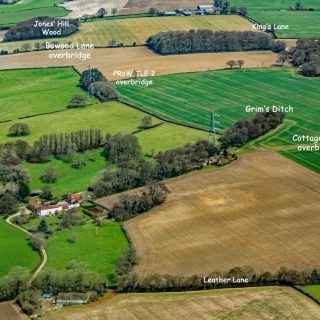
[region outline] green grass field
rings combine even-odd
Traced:
[[[70,99],[74,94],[79,93],[85,94],[83,90],[78,86],[79,76],[70,66],[66,68],[56,68],[36,69],[16,70],[0,71],[0,121],[15,119],[36,114],[56,111],[66,109]],[[92,103],[94,99],[88,102]]]
[[[314,12],[306,11],[301,12],[297,11],[253,11],[249,13],[249,16],[254,18],[261,23],[266,24],[289,25],[289,30],[276,30],[276,33],[279,38],[311,38],[318,39],[320,36],[320,11],[312,11]]]
[[[218,71],[176,75],[162,76],[153,79],[154,85],[147,88],[128,86],[118,86],[122,99],[138,106],[154,114],[169,119],[209,129],[209,112],[214,111],[220,115],[218,128],[223,129],[232,125],[236,120],[254,117],[255,113],[247,113],[245,109],[247,105],[255,106],[290,105],[294,108],[294,113],[287,114],[287,119],[291,121],[291,125],[280,131],[268,141],[266,145],[292,145],[292,134],[297,133],[318,135],[319,129],[320,115],[318,111],[318,101],[320,94],[320,79],[307,78],[297,75],[293,68],[285,69],[243,69]]]
[[[0,5],[0,25],[6,25],[13,24],[30,19],[34,17],[45,16],[65,16],[68,12],[65,8],[56,6],[54,6],[63,2],[63,0],[21,0],[15,4],[9,5]]]
[[[80,169],[72,168],[70,164],[61,160],[53,159],[49,162],[56,170],[58,174],[58,180],[50,185],[52,189],[54,196],[58,196],[78,192],[85,191],[91,183],[92,180],[100,170],[104,169],[106,165],[105,158],[101,154],[101,150],[94,150],[89,152],[89,160],[86,166]],[[46,184],[40,179],[49,163],[37,164],[24,162],[24,167],[29,171],[31,179],[31,189],[40,189]]]
[[[238,7],[246,7],[249,11],[254,10],[287,10],[291,5],[293,8],[296,2],[295,0],[271,0],[273,1],[267,0],[233,0],[229,2],[232,4],[230,5],[234,5]],[[320,9],[320,2],[317,0],[303,0],[301,1],[300,1],[304,7],[309,8]]]
[[[46,245],[48,254],[48,262],[46,267],[52,267],[61,270],[65,269],[72,260],[76,260],[78,262],[86,262],[89,270],[95,271],[104,275],[109,285],[114,283],[113,275],[114,276],[115,263],[118,258],[128,246],[128,241],[123,231],[122,231],[120,223],[108,221],[108,224],[102,227],[97,227],[90,223],[77,227],[56,232],[54,238],[48,240]],[[78,238],[76,243],[70,243],[68,240],[71,233],[77,233]]]
[[[131,132],[136,130],[140,124],[142,119],[145,115],[144,113],[126,106],[118,102],[111,102],[103,104],[97,104],[85,108],[71,109],[61,112],[8,122],[0,124],[0,139],[4,142],[17,140],[16,137],[7,136],[9,128],[16,122],[20,122],[28,124],[31,130],[30,135],[21,138],[27,142],[32,143],[44,134],[75,131],[81,129],[99,128],[104,133]],[[161,122],[154,118],[153,120],[154,124]]]
[[[66,38],[53,38],[49,41],[58,41],[63,44],[69,41],[84,43],[92,43],[96,46],[100,46],[104,47],[108,45],[109,41],[113,39],[118,43],[131,46],[134,42],[138,45],[145,44],[146,40],[152,35],[161,32],[173,30],[208,29],[216,31],[222,30],[231,31],[246,31],[252,29],[252,24],[245,19],[239,16],[233,16],[217,16],[167,17],[149,17],[141,18],[121,19],[105,20],[88,22],[80,24],[80,31]],[[46,42],[43,38],[42,40],[36,40],[15,42],[3,43],[0,44],[0,50],[4,49],[11,52],[16,48],[20,48],[22,44],[28,42],[33,45],[36,42]]]
[[[280,153],[290,159],[314,171],[318,173],[320,173],[320,152],[316,152],[300,151],[295,150],[293,151],[281,151]],[[319,298],[320,296],[320,290],[319,292]]]
[[[320,299],[320,285],[307,285],[309,286],[305,286],[304,289],[310,293],[315,297],[319,299]]]
[[[18,266],[26,267],[31,271],[35,268],[40,261],[40,257],[37,252],[32,249],[28,244],[27,239],[27,235],[20,231],[9,225],[2,219],[0,219],[0,244],[1,242],[0,251],[0,277],[5,276],[13,267]]]

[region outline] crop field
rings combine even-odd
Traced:
[[[79,76],[72,68],[68,67],[69,68],[47,69],[13,70],[0,71],[0,85],[1,89],[0,96],[0,121],[10,120],[37,114],[56,111],[66,109],[69,103],[70,98],[76,93],[80,93],[84,94],[84,91],[78,86]],[[91,103],[96,100],[91,99]]]
[[[302,151],[294,150],[296,151],[289,150],[291,151],[281,151],[280,153],[290,159],[314,171],[318,173],[320,173],[320,152],[314,152]]]
[[[117,44],[129,45],[130,47],[134,42],[138,45],[145,44],[146,40],[152,35],[161,32],[172,30],[209,29],[215,31],[225,30],[226,31],[248,31],[252,30],[252,24],[245,19],[239,16],[233,16],[217,16],[167,17],[153,17],[105,20],[88,22],[80,24],[80,31],[66,38],[51,38],[50,41],[57,41],[61,43],[73,42],[94,44],[95,46],[106,47],[111,39],[115,40]],[[6,49],[10,51],[16,48],[20,48],[23,43],[29,43],[33,44],[37,42],[43,43],[46,39],[25,41],[6,43],[1,43],[0,49]]]
[[[57,170],[58,178],[56,182],[50,184],[54,196],[58,196],[85,191],[91,183],[93,179],[97,174],[98,172],[106,167],[106,163],[105,158],[101,155],[100,150],[94,150],[89,152],[87,156],[89,160],[86,162],[86,166],[79,169],[73,168],[70,163],[64,162],[63,160],[53,159],[48,163],[24,163],[24,167],[28,170],[31,178],[31,184],[30,186],[32,190],[41,188],[48,183],[43,182],[41,178],[44,173],[45,169],[49,164]]]
[[[68,12],[65,8],[56,6],[54,6],[63,2],[62,0],[21,0],[15,4],[9,5],[0,5],[0,25],[6,25],[13,24],[30,19],[34,17],[45,16],[65,16]]]
[[[206,320],[210,319],[219,320],[243,319],[250,320],[288,319],[297,320],[315,320],[320,319],[320,309],[314,302],[291,288],[283,287],[265,287],[261,288],[228,289],[175,293],[154,293],[132,294],[120,294],[113,298],[93,308],[87,307],[67,307],[50,311],[44,315],[44,320],[70,320],[74,319],[83,320],[87,319],[104,320],[128,319],[143,320],[147,319],[152,320],[160,319],[164,320],[191,319]]]
[[[28,268],[30,271],[37,266],[40,260],[38,253],[31,248],[28,244],[27,239],[27,235],[20,231],[9,225],[2,219],[0,219],[0,244],[1,242],[0,253],[1,258],[0,261],[0,278],[6,275],[12,268],[16,266],[20,266]]]
[[[130,78],[130,75],[124,74],[114,74],[115,70],[125,71],[126,70],[132,70],[155,72],[156,75],[161,75],[221,69],[226,68],[226,62],[232,59],[245,61],[245,68],[269,67],[277,63],[278,54],[268,51],[235,52],[215,53],[206,53],[177,55],[161,56],[144,47],[131,47],[127,48],[102,48],[89,51],[92,57],[90,62],[91,66],[97,67],[110,81],[128,78]],[[57,53],[60,51],[35,51],[16,55],[0,56],[0,69],[17,68],[24,68],[47,67],[68,66],[73,65],[81,72],[88,68],[88,61],[84,61],[77,59],[48,59],[49,53]],[[71,53],[77,50],[70,50]]]
[[[105,226],[99,227],[90,223],[81,226],[63,230],[55,233],[55,237],[48,240],[46,246],[48,254],[48,260],[46,268],[52,267],[58,270],[63,270],[69,265],[70,261],[75,260],[78,262],[86,262],[89,270],[95,271],[105,276],[109,285],[114,283],[114,272],[116,260],[120,257],[128,246],[128,241],[119,223],[109,221]],[[70,243],[69,238],[72,233],[76,233],[78,237],[75,243]]]
[[[313,172],[274,152],[267,151],[243,154],[236,162],[221,169],[196,172],[169,180],[166,184],[170,191],[166,202],[148,213],[134,218],[125,223],[125,227],[131,238],[139,259],[138,265],[132,269],[134,273],[148,275],[157,273],[182,275],[205,274],[218,270],[225,271],[238,266],[249,266],[258,272],[263,271],[276,271],[282,266],[298,270],[319,266],[320,253],[320,245],[318,241],[318,232],[320,196],[319,192],[320,176]]]
[[[72,0],[74,1],[64,2],[63,7],[70,11],[67,18],[80,18],[84,15],[95,15],[100,8],[104,8],[107,12],[107,15],[111,15],[114,8],[119,12],[126,4],[128,0],[114,0],[110,1],[100,0],[93,0],[89,1],[85,0]]]
[[[318,134],[319,130],[320,115],[317,111],[320,92],[319,79],[308,78],[297,75],[293,69],[244,69],[216,71],[210,72],[153,77],[153,85],[146,88],[135,86],[118,86],[122,99],[156,115],[179,122],[194,125],[209,129],[208,118],[212,110],[220,115],[217,129],[223,129],[232,125],[236,120],[254,117],[255,112],[246,112],[246,106],[260,107],[267,106],[287,106],[291,105],[294,109],[294,113],[287,114],[287,119],[291,121],[289,126],[279,132],[268,140],[268,145],[289,145],[293,143],[291,140],[294,133],[299,133],[302,129],[304,134]]]
[[[0,313],[4,320],[27,320],[30,318],[26,315],[25,315],[15,303],[11,301],[7,301],[9,302],[1,302],[0,305]]]
[[[260,22],[264,24],[289,25],[289,30],[276,30],[276,35],[280,38],[309,38],[318,39],[320,34],[320,11],[258,11],[253,11],[249,13],[249,16],[254,18]]]

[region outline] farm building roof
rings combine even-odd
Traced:
[[[111,210],[114,205],[120,201],[122,197],[129,196],[135,196],[140,194],[146,189],[143,187],[139,187],[141,188],[136,188],[131,190],[120,193],[115,194],[97,199],[95,202],[97,205],[105,209],[110,210]]]

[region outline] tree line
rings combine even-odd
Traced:
[[[222,52],[239,51],[262,50],[268,50],[276,48],[277,44],[273,38],[269,35],[264,33],[249,31],[218,31],[214,32],[210,30],[192,30],[188,31],[173,31],[161,32],[148,38],[147,43],[148,48],[159,54],[165,55],[176,54],[201,53],[206,52]]]
[[[59,18],[59,19],[51,17],[45,16],[41,16],[43,17],[38,17],[30,19],[26,21],[21,22],[9,28],[9,30],[5,33],[3,41],[6,42],[24,40],[32,39],[45,38],[49,37],[51,35],[44,35],[42,30],[45,29],[56,32],[61,30],[61,34],[55,34],[51,37],[64,37],[74,33],[79,30],[79,21],[75,19],[63,19]],[[47,23],[53,26],[47,27],[34,27],[36,21],[43,23]],[[61,27],[57,25],[58,21],[64,22],[69,22],[68,26]]]
[[[116,168],[111,167],[104,169],[94,181],[89,189],[98,198],[131,189],[143,186],[149,183],[175,177],[202,167],[205,161],[212,156],[216,156],[220,158],[224,158],[229,156],[227,152],[223,152],[208,141],[199,141],[193,144],[188,144],[183,147],[159,153],[154,156],[154,159],[146,160],[141,157],[141,148],[136,136],[129,134],[116,135],[116,139],[110,138],[106,144],[105,149],[105,155],[107,160],[117,164]]]
[[[267,112],[257,113],[253,119],[249,120],[244,120],[238,121],[231,127],[226,130],[223,134],[221,140],[221,144],[222,148],[237,147],[241,147],[246,143],[263,135],[270,130],[274,129],[281,124],[282,124],[285,116],[285,114],[280,112],[271,112]]]
[[[296,47],[292,48],[288,53],[285,53],[285,58],[292,62],[293,65],[301,68],[301,71],[304,76],[313,77],[320,77],[320,40],[298,39]]]
[[[184,291],[203,290],[223,288],[254,286],[281,285],[301,285],[320,284],[320,269],[311,269],[299,271],[293,269],[281,268],[275,272],[263,272],[259,273],[254,271],[251,267],[246,266],[242,267],[236,267],[231,269],[227,272],[221,272],[217,271],[207,274],[205,278],[228,278],[232,279],[247,278],[249,283],[232,283],[232,281],[225,283],[218,282],[212,283],[204,283],[204,275],[181,276],[181,275],[156,274],[147,276],[143,276],[136,274],[130,274],[118,276],[117,280],[118,290],[124,292],[151,292],[172,291]]]

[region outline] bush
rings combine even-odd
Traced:
[[[87,98],[83,95],[79,94],[74,94],[70,100],[69,104],[69,108],[77,108],[84,107],[86,104]]]
[[[21,123],[17,123],[13,125],[9,128],[9,135],[12,136],[18,137],[21,136],[26,136],[30,134],[30,128],[28,124]]]

